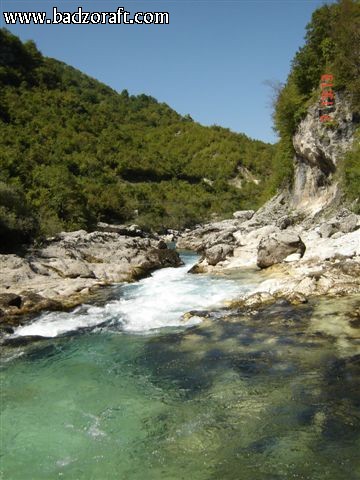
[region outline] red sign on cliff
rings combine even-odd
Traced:
[[[335,100],[335,95],[332,89],[333,83],[334,78],[332,74],[325,74],[321,76],[320,89],[321,87],[321,106],[325,108],[325,109],[329,109],[334,106]],[[329,112],[322,113],[323,108],[321,110],[320,122],[324,122],[333,121],[333,116],[332,118]]]

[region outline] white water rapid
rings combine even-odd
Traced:
[[[145,333],[165,327],[188,326],[201,321],[195,317],[192,322],[184,323],[181,317],[185,312],[192,310],[207,309],[223,305],[225,300],[233,298],[239,293],[249,289],[249,285],[243,287],[239,281],[224,278],[189,274],[188,271],[197,260],[197,256],[193,254],[186,254],[181,256],[186,265],[177,268],[164,268],[153,273],[151,277],[143,279],[136,283],[122,285],[118,291],[118,299],[109,302],[103,306],[83,305],[71,312],[58,312],[44,313],[31,323],[17,328],[14,336],[34,336],[53,337],[83,328],[90,328],[102,325],[106,322],[113,325],[121,326],[121,330],[130,332]]]

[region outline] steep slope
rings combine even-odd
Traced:
[[[0,235],[10,246],[21,231],[23,240],[29,240],[37,232],[48,234],[64,229],[90,228],[100,220],[114,222],[134,221],[143,226],[160,230],[168,227],[179,228],[192,225],[213,215],[224,216],[236,209],[259,205],[261,192],[266,190],[266,183],[272,171],[272,146],[219,127],[203,127],[187,116],[181,116],[166,105],[146,95],[130,96],[126,90],[119,94],[110,88],[66,65],[53,59],[43,57],[33,42],[21,43],[19,39],[4,30],[0,30],[0,179]],[[34,220],[24,229],[24,222],[30,210]],[[16,209],[13,205],[22,205],[23,209]]]
[[[336,105],[332,113],[333,123],[329,125],[319,121],[319,105],[316,104],[310,107],[306,116],[300,123],[293,138],[293,143],[295,151],[295,162],[292,198],[292,206],[309,214],[313,214],[320,211],[337,199],[341,200],[341,192],[337,178],[335,174],[344,157],[345,153],[352,149],[354,141],[354,134],[357,126],[353,119],[353,115],[349,99],[339,91],[336,96]]]
[[[356,0],[341,0],[336,3],[323,6],[315,11],[307,28],[305,45],[295,55],[287,82],[278,94],[274,115],[275,125],[281,137],[275,157],[275,163],[282,166],[287,175],[286,181],[291,185],[292,198],[289,200],[294,207],[308,213],[317,213],[335,201],[347,201],[356,212],[360,209],[360,153],[358,137],[360,116],[360,2]],[[322,89],[320,79],[325,73],[331,80],[330,85]],[[322,95],[333,95],[329,106]],[[322,114],[328,114],[328,121],[323,121]]]
[[[193,272],[222,272],[228,269],[241,269],[245,267],[271,268],[276,277],[261,285],[262,291],[275,296],[292,293],[308,296],[315,294],[346,294],[360,291],[360,214],[360,169],[360,83],[356,71],[360,72],[360,1],[342,0],[337,3],[326,5],[315,11],[307,29],[306,42],[296,55],[287,82],[278,95],[274,117],[280,137],[275,153],[274,163],[277,167],[272,181],[278,192],[256,212],[237,212],[234,219],[205,225],[183,235],[178,244],[183,248],[194,248],[203,254],[200,262],[193,268]],[[325,108],[320,83],[323,74],[330,81],[335,100]],[[328,115],[324,120],[324,109]],[[352,38],[353,48],[349,49]]]

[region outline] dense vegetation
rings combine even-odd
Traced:
[[[32,41],[24,43],[4,29],[0,29],[0,238],[3,251],[42,235],[52,234],[64,229],[93,228],[98,221],[119,222],[135,222],[146,228],[160,230],[186,227],[214,216],[225,217],[237,209],[257,207],[279,189],[291,181],[293,165],[292,136],[308,107],[320,98],[319,81],[321,74],[328,72],[335,76],[335,91],[345,91],[351,99],[354,117],[360,117],[360,0],[341,0],[316,10],[307,28],[304,46],[296,53],[287,82],[277,93],[274,112],[274,123],[281,139],[275,147],[216,126],[204,127],[193,121],[189,115],[181,116],[167,106],[146,95],[130,96],[125,89],[121,94],[57,60],[43,57]],[[341,170],[344,191],[352,202],[360,197],[360,147],[356,146],[344,159]]]
[[[272,146],[216,126],[204,127],[195,122],[188,116],[181,116],[167,106],[146,95],[130,96],[126,90],[119,94],[103,84],[56,60],[43,57],[32,41],[24,43],[5,30],[0,30],[0,179],[0,238],[27,240],[39,234],[51,234],[63,229],[91,228],[100,220],[114,222],[135,222],[149,228],[184,227],[214,215],[225,216],[238,209],[258,206],[271,170]],[[241,173],[244,167],[260,182],[258,186],[245,171],[248,182]],[[236,188],[228,181],[239,177],[242,188]]]
[[[356,213],[360,214],[360,129],[358,129],[357,134],[355,138],[355,145],[352,151],[348,152],[345,157],[342,163],[340,171],[342,182],[343,188],[346,194],[347,198],[350,202],[351,207]]]
[[[278,93],[275,106],[274,119],[275,126],[280,136],[280,140],[275,156],[274,163],[275,171],[280,172],[273,184],[275,188],[290,180],[292,176],[293,150],[291,139],[300,121],[306,113],[308,106],[317,102],[320,97],[319,79],[323,73],[332,73],[335,79],[334,90],[346,92],[351,100],[354,118],[359,117],[360,113],[360,4],[359,0],[341,0],[338,2],[323,6],[315,11],[307,28],[304,46],[296,53],[289,76],[285,85]],[[360,165],[359,148],[345,158],[343,183],[345,191],[352,200],[360,196]]]

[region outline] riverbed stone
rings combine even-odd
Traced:
[[[157,245],[157,248],[160,249],[167,249],[167,246],[165,241],[164,240],[160,240]]]

